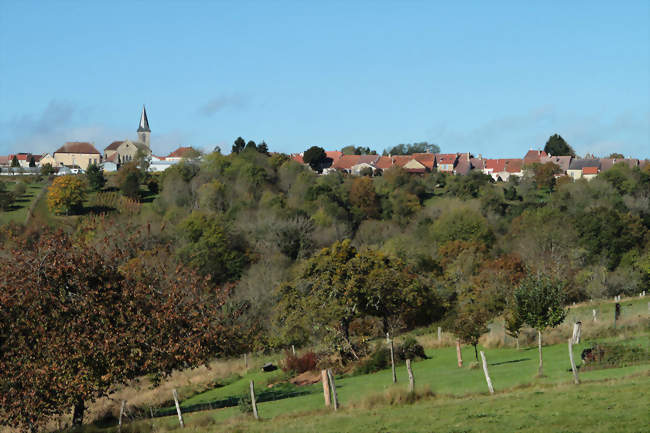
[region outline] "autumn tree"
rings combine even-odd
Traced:
[[[32,432],[39,430],[52,416],[61,414],[73,407],[73,425],[82,424],[86,403],[111,392],[113,386],[146,374],[168,374],[174,369],[197,366],[214,356],[233,354],[238,348],[237,328],[234,324],[236,310],[224,311],[226,293],[211,286],[208,281],[182,268],[176,270],[155,266],[158,258],[167,248],[142,252],[143,243],[129,240],[120,248],[110,248],[102,241],[103,251],[73,239],[61,232],[53,233],[44,232],[32,245],[16,239],[16,247],[7,253],[9,259],[0,261],[0,409],[0,423]]]
[[[350,201],[362,219],[368,219],[377,218],[379,215],[379,202],[374,188],[372,179],[365,177],[359,177],[354,179],[351,186],[349,195]]]
[[[565,295],[561,286],[550,278],[542,274],[533,274],[526,277],[517,288],[514,295],[516,308],[516,314],[520,319],[531,327],[537,330],[538,334],[539,366],[538,373],[539,377],[543,375],[542,341],[542,332],[548,328],[553,328],[563,322],[567,312],[564,307],[564,303]]]
[[[549,162],[544,164],[534,163],[532,169],[535,183],[539,189],[545,188],[549,190],[553,190],[555,183],[555,175],[561,173],[561,170],[559,166],[551,162]]]
[[[47,200],[48,206],[51,211],[59,214],[63,214],[67,215],[71,212],[77,211],[82,208],[86,195],[85,191],[86,187],[85,179],[81,176],[69,175],[65,175],[56,178],[48,189]]]

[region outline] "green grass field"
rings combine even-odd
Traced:
[[[39,193],[48,182],[44,181],[43,182],[33,183],[27,185],[26,193],[20,197],[18,197],[11,210],[4,211],[0,211],[0,225],[10,222],[24,223],[26,219],[28,210]],[[9,190],[13,190],[17,182],[7,182],[7,186]]]
[[[476,366],[473,347],[462,347],[463,368],[457,368],[455,347],[444,347],[426,350],[429,359],[413,363],[416,389],[429,389],[436,395],[411,404],[391,405],[382,401],[381,395],[398,391],[405,393],[408,382],[406,369],[403,364],[397,366],[398,385],[392,385],[390,369],[367,375],[337,377],[336,384],[342,410],[335,414],[324,409],[321,383],[300,387],[287,384],[280,385],[284,393],[299,390],[308,394],[258,404],[262,422],[253,422],[235,407],[185,414],[186,432],[239,431],[337,432],[348,431],[388,432],[399,431],[469,431],[646,431],[650,420],[647,409],[646,387],[650,384],[650,361],[630,366],[580,372],[580,386],[573,385],[567,343],[545,346],[543,350],[545,377],[537,378],[538,354],[536,346],[516,348],[479,348],[485,352],[496,394],[490,397],[482,370]],[[180,389],[181,407],[242,395],[247,392],[250,380],[255,380],[257,395],[268,389],[267,383],[277,381],[283,372],[264,373],[251,369],[244,377],[232,379],[227,385],[190,396]],[[650,331],[647,326],[632,333],[620,329],[617,335],[597,339],[649,348]],[[628,299],[623,302],[628,316],[647,317],[647,297],[642,299]],[[167,431],[177,429],[178,421],[174,415],[153,420],[155,430]],[[582,348],[591,347],[595,340],[585,340],[574,346],[574,357],[579,365]],[[151,421],[134,421],[129,427],[130,431],[151,431]],[[581,305],[571,310],[573,315],[591,314],[591,305]],[[614,303],[605,302],[594,305],[605,315]],[[114,428],[98,429],[91,427],[88,431],[112,432]],[[584,320],[583,329],[587,331],[594,322]],[[375,400],[380,402],[376,405],[368,405]]]

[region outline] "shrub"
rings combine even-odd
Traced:
[[[13,191],[16,196],[20,196],[24,195],[27,189],[26,184],[23,182],[18,182],[15,186]]]
[[[8,210],[15,201],[15,194],[11,191],[7,191],[5,182],[0,182],[0,209],[4,211],[4,210]]]
[[[621,344],[607,343],[600,343],[592,347],[590,356],[593,360],[589,362],[585,362],[581,367],[582,371],[608,368],[619,368],[647,361],[650,354],[647,349],[640,346],[634,346]]]
[[[408,336],[404,341],[397,349],[397,355],[399,359],[404,360],[409,359],[413,360],[420,359],[427,359],[423,346],[418,343],[414,337]]]
[[[361,363],[355,370],[354,374],[370,374],[387,368],[391,366],[390,355],[390,351],[382,341],[375,346],[375,349],[368,359]],[[428,359],[422,346],[412,337],[407,337],[402,344],[394,346],[394,354],[396,362],[408,359],[414,360],[419,359]]]
[[[283,369],[285,372],[292,371],[299,374],[309,371],[316,370],[317,365],[318,361],[317,357],[315,353],[310,351],[301,356],[296,356],[291,353],[287,352],[286,357],[283,364]]]
[[[159,185],[157,179],[152,178],[148,181],[147,185],[149,190],[152,194],[157,194],[159,190]]]
[[[238,405],[238,407],[241,412],[247,414],[253,413],[252,401],[251,398],[250,393],[246,392],[239,398]]]
[[[391,365],[390,356],[390,350],[380,343],[375,346],[375,349],[368,359],[363,362],[355,369],[355,374],[370,374],[387,368]]]

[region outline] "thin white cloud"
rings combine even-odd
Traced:
[[[206,116],[211,116],[218,112],[228,108],[233,108],[240,109],[246,107],[248,104],[248,99],[245,95],[233,93],[231,94],[221,94],[211,99],[199,108],[199,113],[200,113]]]

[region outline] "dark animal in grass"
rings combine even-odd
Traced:
[[[269,372],[274,371],[278,369],[279,368],[271,363],[267,363],[262,366],[262,371],[265,372]]]

